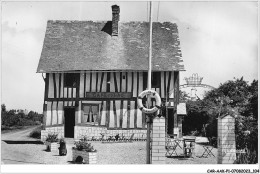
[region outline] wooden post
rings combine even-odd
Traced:
[[[177,106],[179,103],[179,73],[178,71],[174,71],[174,128],[178,127],[177,118]]]

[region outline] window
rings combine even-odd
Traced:
[[[152,72],[152,76],[151,85],[152,88],[160,88],[161,80],[161,73],[159,72]],[[148,88],[147,87],[148,74],[149,73],[145,72],[143,74],[143,81],[144,89]]]
[[[79,74],[77,73],[66,73],[65,76],[64,87],[76,87],[77,83],[77,79],[79,78]]]
[[[161,79],[160,72],[152,72],[152,88],[160,88]]]
[[[83,107],[83,118],[82,123],[90,123],[94,124],[98,122],[99,114],[99,105],[97,104],[84,104]]]

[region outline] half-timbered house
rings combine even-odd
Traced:
[[[81,135],[94,136],[100,136],[100,133],[121,133],[127,135],[134,133],[136,137],[140,138],[146,136],[146,122],[145,115],[138,109],[137,102],[137,98],[138,94],[147,88],[148,53],[149,41],[149,22],[119,22],[119,6],[114,5],[112,8],[112,21],[48,21],[43,47],[37,71],[39,73],[43,73],[45,84],[44,107],[43,106],[45,131],[42,131],[42,137],[49,132],[55,132],[60,134],[58,136],[79,138]],[[168,111],[168,131],[173,131],[173,127],[178,127],[177,114],[176,110],[178,102],[179,80],[179,72],[184,70],[177,27],[176,24],[168,22],[161,23],[157,22],[153,22],[152,83],[152,88],[158,92]]]

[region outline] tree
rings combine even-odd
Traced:
[[[251,94],[250,98],[249,99],[249,104],[248,109],[250,110],[250,114],[251,112],[253,116],[258,122],[258,80],[254,80],[251,84],[251,86],[249,86],[249,91]]]
[[[181,91],[180,89],[179,94],[179,101],[182,102],[186,102],[190,99],[189,98],[188,94],[184,91]]]
[[[210,91],[206,93],[205,98],[201,101],[194,101],[196,102],[187,101],[187,105],[188,115],[184,117],[183,132],[188,133],[192,131],[197,130],[200,135],[203,131],[198,130],[206,124],[206,136],[211,137],[217,137],[217,117],[228,114],[235,116],[236,120],[235,122],[236,144],[236,149],[247,149],[249,153],[256,157],[251,160],[250,163],[256,163],[258,159],[258,80],[254,80],[250,85],[241,77],[240,79],[236,79],[230,80],[221,85],[217,88]]]
[[[1,112],[6,112],[6,108],[5,104],[1,104]]]
[[[228,81],[225,83],[220,85],[220,87],[216,89],[209,92],[204,99],[204,100],[208,105],[209,108],[215,108],[213,110],[209,109],[209,119],[214,121],[209,121],[209,126],[210,124],[211,131],[217,132],[217,126],[216,129],[212,129],[213,125],[215,126],[214,120],[218,117],[218,115],[228,114],[232,114],[237,117],[235,122],[236,144],[236,149],[247,149],[251,152],[255,152],[256,156],[256,161],[258,157],[258,117],[257,113],[258,109],[258,81],[254,80],[250,85],[242,78]],[[220,113],[217,115],[215,114]]]
[[[184,134],[190,134],[195,131],[196,131],[196,134],[200,134],[204,133],[202,131],[205,124],[207,124],[209,118],[208,117],[206,110],[205,110],[203,101],[200,100],[196,101],[187,100],[186,104],[187,108],[187,114],[185,117],[184,115],[183,131]]]

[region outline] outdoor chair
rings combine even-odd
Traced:
[[[183,141],[183,139],[177,137],[177,134],[168,134],[167,137],[173,139],[175,142],[178,148],[179,147],[181,149],[183,149],[182,145],[181,145]]]
[[[202,158],[204,158],[202,157],[207,158],[209,156],[213,156],[215,157],[213,153],[212,154],[213,147],[210,143],[209,139],[206,137],[199,137],[197,138],[196,139],[196,143],[202,145],[202,146],[204,150],[201,156],[198,157]]]
[[[165,156],[170,157],[172,157],[174,153],[176,156],[178,156],[177,152],[176,151],[177,146],[178,146],[175,140],[171,138],[166,138],[166,152]]]

